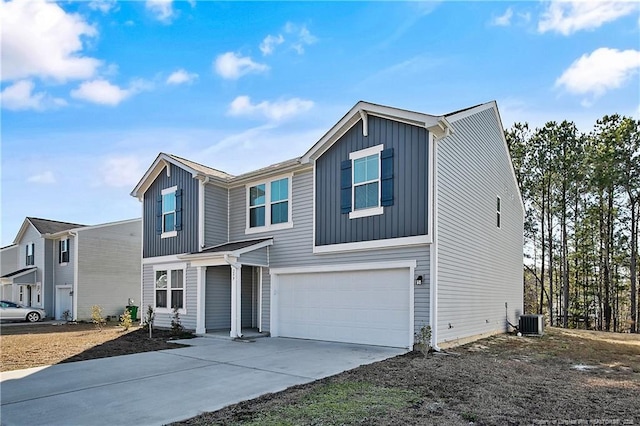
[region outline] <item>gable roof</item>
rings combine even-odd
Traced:
[[[18,244],[24,233],[29,226],[32,226],[41,236],[51,234],[53,234],[64,231],[77,228],[85,227],[85,225],[74,223],[57,221],[46,219],[31,217],[26,217],[19,231],[14,240],[14,244]]]
[[[171,163],[191,173],[194,178],[210,179],[225,183],[234,176],[224,172],[175,155],[161,152],[157,157],[130,194],[135,197],[141,198],[146,191],[151,185],[162,171],[168,168]]]

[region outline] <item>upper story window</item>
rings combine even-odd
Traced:
[[[349,160],[342,161],[341,168],[341,213],[348,214],[351,219],[383,214],[385,206],[393,206],[393,147],[385,150],[383,144],[350,153]]]
[[[270,230],[287,228],[292,226],[291,215],[291,176],[275,179],[247,186],[247,233],[260,232]]]
[[[161,235],[161,238],[173,237],[177,236],[177,231],[182,230],[182,190],[175,186],[169,188],[163,189],[157,200],[157,208],[156,215],[157,219],[156,228],[156,232]]]
[[[497,228],[501,228],[501,200],[499,196],[496,199],[496,224]]]
[[[25,265],[27,266],[31,266],[35,264],[34,252],[35,244],[33,243],[28,243],[26,246],[26,250]]]
[[[59,262],[60,264],[69,262],[69,240],[67,239],[61,239],[63,240],[59,240]]]
[[[184,269],[174,269],[169,268],[155,271],[155,305],[156,309],[165,310],[171,310],[176,309],[184,311],[185,303],[185,290]]]

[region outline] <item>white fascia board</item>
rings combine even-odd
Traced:
[[[135,218],[119,221],[111,222],[90,226],[78,227],[52,234],[45,234],[44,237],[51,239],[57,239],[65,236],[84,231],[97,229],[116,226],[124,225],[138,222],[142,223],[142,218]]]
[[[339,272],[372,270],[391,269],[401,269],[405,268],[414,269],[417,267],[417,261],[413,259],[408,260],[398,260],[400,261],[357,263],[333,264],[314,266],[287,267],[277,268],[270,268],[270,275],[276,275],[295,274],[306,273]]]
[[[257,244],[240,249],[234,251],[229,254],[231,254],[235,256],[239,256],[246,253],[263,248],[268,246],[272,246],[274,241],[273,242],[273,237],[269,237],[270,239]]]
[[[168,255],[164,256],[160,256],[144,258],[142,260],[142,264],[145,265],[158,263],[177,262],[181,261],[182,259],[183,258],[179,256],[185,256],[183,255]]]
[[[333,244],[321,246],[313,246],[313,254],[322,254],[342,252],[348,252],[379,249],[389,249],[408,246],[421,245],[428,245],[432,243],[431,235],[420,235],[420,236],[396,238],[349,243]]]
[[[34,225],[31,222],[28,218],[25,218],[15,238],[13,244],[18,245],[23,235],[26,231],[29,225],[30,226],[31,226],[38,232]]]

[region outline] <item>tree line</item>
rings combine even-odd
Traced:
[[[571,121],[548,122],[541,128],[531,129],[527,123],[516,123],[505,132],[526,210],[524,280],[525,312],[544,314],[549,324],[565,327],[640,333],[638,304],[639,294],[638,257],[640,214],[640,121],[615,114],[598,119],[590,133],[581,133]]]

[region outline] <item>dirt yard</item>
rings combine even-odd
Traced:
[[[450,350],[448,355],[439,354],[425,356],[415,352],[363,367],[307,385],[297,386],[275,394],[270,394],[211,413],[204,414],[181,423],[187,425],[221,424],[226,425],[338,425],[342,424],[367,425],[475,425],[640,424],[640,336],[571,330],[549,329],[544,337],[518,337],[511,335],[500,335]]]
[[[169,331],[154,330],[154,339],[148,339],[148,332],[137,327],[133,327],[125,332],[123,328],[115,325],[107,325],[100,331],[92,324],[69,324],[55,325],[51,324],[15,325],[8,326],[3,324],[0,328],[0,371],[7,371],[54,364],[166,349],[181,347],[182,345],[167,342],[171,336]]]

